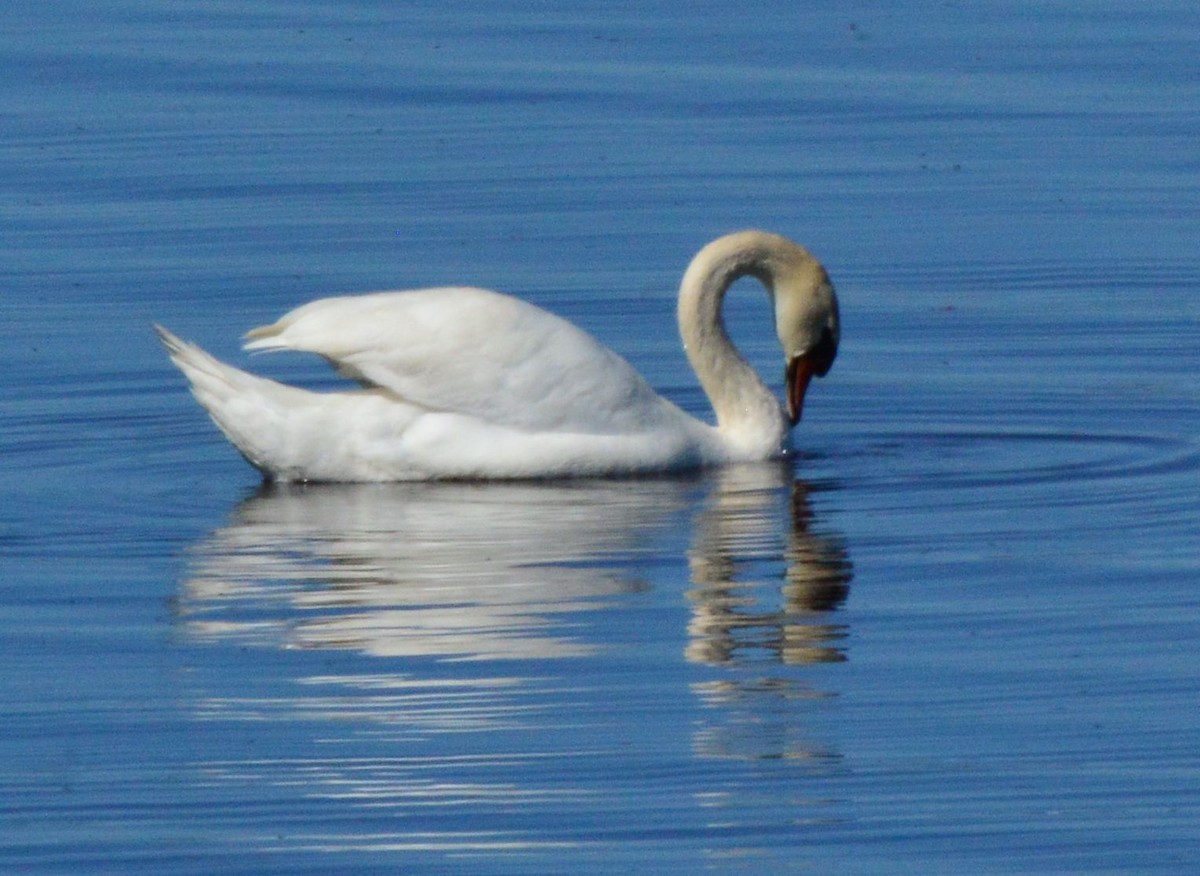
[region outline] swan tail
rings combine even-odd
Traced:
[[[156,323],[154,328],[171,359],[187,378],[192,393],[220,429],[252,466],[260,470],[267,479],[286,478],[289,466],[286,459],[288,413],[311,393],[250,374],[220,361],[196,345],[180,338]]]

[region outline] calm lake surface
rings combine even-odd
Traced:
[[[1200,854],[1200,19],[1192,2],[937,3],[677,4],[286,2],[73,2],[9,3],[0,14],[0,405],[0,869],[7,873],[1192,873]],[[686,410],[708,415],[674,330],[674,292],[689,257],[713,236],[752,225],[802,240],[826,263],[842,295],[844,344],[830,377],[813,385],[790,462],[645,481],[264,488],[192,400],[149,329],[155,320],[238,365],[309,387],[336,385],[321,361],[242,355],[240,334],[315,296],[465,282],[516,293],[572,319],[618,350]],[[782,371],[760,292],[749,282],[728,300],[733,333],[776,387]]]

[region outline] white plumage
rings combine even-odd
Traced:
[[[481,289],[454,287],[327,298],[298,307],[275,323],[249,332],[246,349],[307,351],[321,355],[361,388],[338,392],[312,392],[251,375],[156,327],[172,358],[191,383],[193,393],[230,440],[268,479],[358,481],[585,476],[663,472],[726,462],[768,459],[785,451],[790,424],[778,402],[729,342],[720,317],[720,301],[732,281],[748,273],[761,278],[774,298],[777,328],[789,370],[789,403],[795,420],[810,376],[828,371],[838,342],[837,301],[823,268],[806,251],[779,236],[743,231],[714,241],[695,257],[680,290],[679,321],[688,355],[716,409],[718,425],[704,424],[662,397],[622,358],[571,323],[520,299]]]

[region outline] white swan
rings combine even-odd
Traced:
[[[249,331],[247,350],[303,350],[324,356],[339,373],[363,384],[352,391],[312,392],[255,376],[223,363],[156,325],[170,356],[191,383],[192,392],[232,443],[269,480],[371,481],[589,476],[666,472],[714,464],[767,460],[786,453],[790,428],[799,419],[808,381],[829,371],[839,343],[838,301],[825,270],[805,249],[778,235],[746,230],[716,239],[695,255],[682,280],[678,304],[678,323],[688,357],[716,412],[715,428],[689,415],[659,395],[625,360],[573,325],[520,299],[485,290],[459,287],[390,292],[318,300],[293,310],[274,324]],[[732,345],[721,318],[721,301],[732,282],[746,274],[761,280],[773,299],[776,329],[786,358],[786,410]]]

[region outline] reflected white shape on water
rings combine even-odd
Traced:
[[[697,663],[720,664],[733,661],[738,651],[761,649],[786,664],[836,662],[846,659],[838,643],[844,636],[844,627],[822,620],[846,599],[852,572],[843,538],[813,529],[807,484],[796,480],[784,491],[766,468],[757,467],[723,471],[719,484],[695,522],[695,537],[688,555],[693,588],[688,593],[693,609],[687,658]],[[772,603],[760,603],[764,594],[776,600]]]
[[[846,596],[852,572],[843,539],[814,522],[809,488],[785,465],[734,467],[693,478],[549,483],[347,485],[264,489],[238,506],[230,523],[196,546],[179,601],[180,624],[192,637],[265,647],[348,650],[374,661],[353,672],[300,675],[264,695],[200,695],[194,708],[202,720],[311,726],[331,753],[353,740],[374,739],[403,754],[436,751],[456,736],[488,734],[481,750],[424,757],[231,760],[200,765],[211,782],[306,788],[306,796],[378,811],[510,813],[585,810],[601,804],[586,780],[589,769],[627,771],[630,752],[614,739],[684,751],[697,761],[770,760],[819,765],[840,759],[811,732],[804,715],[831,694],[815,689],[797,667],[842,662],[845,630],[829,618]],[[607,616],[646,606],[642,592],[687,578],[687,592],[661,594],[679,625],[662,633],[682,644],[660,678],[627,685],[602,632]],[[521,828],[486,836],[448,833],[435,839],[404,830],[361,836],[332,828],[326,837],[291,837],[288,848],[485,850],[552,847],[564,837]],[[682,785],[660,789],[662,803],[737,821],[760,805],[761,789],[725,789]],[[679,700],[685,720],[646,735],[636,697]],[[581,680],[550,661],[563,658],[595,661]],[[421,658],[466,663],[459,672],[429,671]],[[683,682],[670,663],[689,664],[715,678],[697,683],[690,669]],[[605,732],[579,735],[578,728],[601,716]],[[574,782],[562,763],[593,764]],[[635,786],[643,779],[633,773],[611,778]],[[506,661],[534,661],[532,671]]]
[[[198,547],[180,605],[189,630],[196,636],[239,639],[285,646],[350,648],[378,656],[432,656],[450,659],[477,659],[577,657],[591,653],[595,646],[569,634],[571,613],[597,608],[605,598],[638,590],[645,585],[616,560],[646,550],[645,540],[684,506],[694,485],[691,481],[658,480],[641,482],[584,481],[561,484],[437,484],[296,486],[265,489],[238,507],[233,520]],[[249,609],[268,618],[239,616]]]
[[[248,721],[280,721],[292,723],[339,721],[387,728],[391,736],[415,736],[425,732],[466,733],[519,728],[537,712],[537,706],[522,704],[535,679],[495,676],[454,679],[423,679],[399,674],[370,676],[314,676],[298,678],[294,683],[312,691],[281,697],[207,697],[196,705],[200,718]]]
[[[681,521],[693,531],[687,556],[691,579],[688,660],[714,665],[730,662],[740,650],[764,649],[788,664],[841,661],[841,627],[820,620],[845,599],[851,574],[844,543],[838,535],[812,531],[807,484],[791,481],[787,466],[755,465],[724,468],[712,480],[668,479],[537,483],[280,486],[266,488],[237,507],[233,520],[196,547],[178,607],[186,629],[197,637],[305,648],[348,648],[376,656],[422,656],[449,659],[528,659],[586,656],[598,646],[570,633],[573,614],[601,608],[606,600],[646,588],[637,562],[659,560],[660,539],[700,502],[694,518]],[[764,592],[777,604],[755,604]]]
[[[692,751],[700,758],[836,760],[839,754],[811,737],[797,704],[831,698],[831,694],[815,689],[803,676],[782,672],[781,667],[843,662],[846,658],[843,643],[848,633],[844,624],[832,622],[832,613],[847,597],[853,572],[843,537],[816,527],[807,483],[796,480],[781,484],[761,469],[732,469],[724,473],[695,520],[692,545],[687,554],[692,585],[687,594],[691,608],[686,659],[694,663],[741,670],[716,679],[693,683],[691,688],[702,708],[693,730]]]

